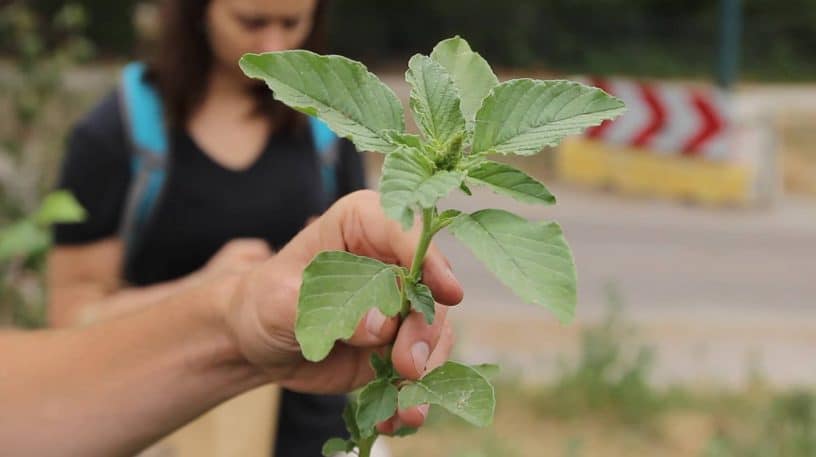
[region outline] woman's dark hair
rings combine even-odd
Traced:
[[[206,12],[211,0],[163,0],[160,6],[161,28],[149,66],[148,77],[157,87],[165,106],[165,113],[171,126],[182,127],[203,100],[214,58],[206,30]],[[271,92],[262,84],[251,86],[258,104],[257,110],[268,115],[277,129],[290,130],[299,125],[303,116],[274,99]],[[328,0],[318,0],[314,15],[313,28],[301,47],[319,53],[325,52],[325,16]]]

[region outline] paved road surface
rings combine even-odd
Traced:
[[[816,381],[816,202],[788,198],[773,209],[706,209],[656,201],[628,199],[570,187],[552,186],[560,204],[549,208],[520,205],[488,192],[478,192],[474,197],[452,196],[443,205],[468,210],[487,207],[507,208],[530,219],[552,219],[561,223],[574,252],[579,274],[578,326],[561,327],[546,313],[522,303],[487,272],[469,252],[448,235],[441,234],[438,241],[443,251],[453,259],[455,271],[466,289],[466,302],[455,314],[461,323],[466,356],[477,359],[487,357],[516,359],[527,375],[550,373],[555,353],[575,350],[579,325],[601,318],[607,309],[606,286],[611,282],[617,286],[624,299],[626,316],[641,328],[641,335],[659,350],[658,378],[668,381],[709,379],[734,383],[744,379],[750,364],[758,364],[769,372],[770,380],[786,384]]]
[[[559,203],[554,207],[540,207],[521,205],[488,192],[479,192],[472,198],[453,196],[445,205],[462,209],[497,207],[509,209],[529,219],[550,219],[560,222],[574,252],[579,274],[580,315],[591,315],[605,304],[604,284],[612,282],[618,285],[630,311],[656,315],[680,309],[683,314],[719,310],[731,313],[803,313],[816,311],[816,202],[785,200],[777,209],[737,209],[715,210],[654,201],[634,200],[561,186],[553,188]],[[486,278],[485,271],[471,255],[450,236],[442,236],[440,242],[445,252],[455,259],[455,269],[466,283],[470,308],[479,313],[495,311],[494,301],[504,303],[502,312],[525,313],[531,308],[521,306],[494,281]]]

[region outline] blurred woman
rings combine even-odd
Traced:
[[[147,222],[140,227],[135,246],[121,236],[128,198],[134,187],[131,149],[120,99],[111,92],[75,127],[69,140],[59,186],[72,191],[90,214],[85,223],[58,227],[55,234],[56,246],[49,259],[50,317],[53,326],[66,326],[130,311],[225,270],[243,270],[266,258],[292,238],[313,217],[339,196],[364,187],[362,162],[350,142],[341,139],[335,150],[334,178],[335,192],[327,198],[321,178],[321,166],[308,118],[275,101],[267,88],[243,75],[237,64],[241,54],[302,48],[323,52],[325,0],[166,0],[161,7],[161,28],[155,55],[148,63],[144,78],[157,92],[162,100],[169,154],[165,181]],[[341,396],[315,396],[283,391],[275,456],[280,457],[316,457],[325,438],[345,434],[340,416],[346,400]]]

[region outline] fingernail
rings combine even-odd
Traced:
[[[429,412],[429,405],[427,404],[423,404],[417,407],[417,408],[420,413],[423,417],[426,420]]]
[[[412,359],[414,364],[417,371],[420,375],[424,374],[429,356],[429,345],[425,342],[417,342],[412,346],[411,351]]]
[[[386,320],[386,316],[385,316],[377,309],[372,309],[367,313],[366,318],[365,327],[370,334],[376,337],[379,337]]]

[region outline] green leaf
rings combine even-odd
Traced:
[[[461,101],[461,110],[468,124],[472,126],[476,114],[490,90],[498,84],[498,80],[487,62],[477,53],[472,51],[468,43],[463,39],[457,36],[440,42],[432,51],[431,58],[441,64],[451,76],[460,95]]]
[[[362,438],[367,438],[373,434],[375,425],[390,418],[397,411],[397,402],[398,392],[395,386],[388,379],[376,379],[362,389],[357,399],[358,403],[356,418],[357,422]]]
[[[349,433],[350,437],[353,442],[359,442],[361,438],[360,430],[357,424],[356,415],[358,404],[356,399],[350,399],[344,409],[342,415],[346,428]]]
[[[416,428],[404,426],[395,431],[392,435],[392,436],[397,437],[404,437],[409,436],[415,434],[418,430],[418,428]]]
[[[395,374],[393,366],[389,359],[387,360],[376,353],[372,353],[370,359],[370,363],[375,373],[376,378],[381,379],[391,379]]]
[[[454,236],[466,245],[502,282],[513,290],[525,301],[547,307],[564,323],[572,319],[576,302],[576,274],[572,255],[559,226],[554,223],[533,223],[503,210],[487,209],[471,214],[460,214],[449,227]]]
[[[459,187],[462,192],[469,196],[472,196],[472,192],[465,182],[462,182]]]
[[[324,457],[332,457],[340,453],[349,452],[354,449],[354,442],[340,438],[332,438],[325,442],[322,448],[322,453]]]
[[[383,136],[394,146],[405,146],[409,148],[413,148],[422,151],[422,145],[421,138],[417,135],[395,131],[396,130],[387,130],[382,132]]]
[[[409,103],[418,126],[426,138],[433,140],[438,144],[444,144],[465,129],[465,123],[460,106],[459,95],[451,77],[443,66],[426,56],[417,53],[409,60],[409,69],[406,73],[406,81],[412,86]]]
[[[348,339],[352,336],[359,322],[368,310],[376,307],[387,316],[392,316],[398,313],[401,307],[401,295],[397,285],[396,274],[393,267],[373,259],[339,251],[320,252],[305,269],[299,297],[298,312],[295,328],[297,338],[305,358],[311,361],[320,361],[328,355],[337,339]]]
[[[529,79],[518,79],[505,82],[495,87],[477,113],[472,146],[473,153],[492,153],[530,155],[538,153],[544,146],[553,146],[566,136],[579,133],[585,128],[599,124],[604,120],[614,118],[625,110],[623,102],[599,89],[568,81],[541,81]]]
[[[460,185],[466,175],[460,171],[435,171],[435,165],[419,151],[402,148],[388,155],[384,162],[380,185],[381,203],[386,214],[390,217],[402,223],[403,228],[408,229],[413,225],[413,206],[418,205],[423,208],[430,208],[441,198]]]
[[[484,377],[489,380],[495,378],[499,375],[500,371],[499,365],[486,363],[484,364],[471,365],[471,367],[480,373]]]
[[[454,209],[448,209],[439,214],[437,218],[439,222],[445,223],[453,219],[461,214],[461,211]]]
[[[24,219],[0,230],[0,261],[6,261],[13,258],[20,257],[26,257],[45,250],[50,246],[51,240],[49,231],[28,219]]]
[[[405,290],[407,297],[413,308],[423,314],[428,325],[432,325],[434,320],[435,312],[435,302],[429,288],[425,285],[421,283],[413,284],[407,282]]]
[[[324,56],[302,50],[293,50],[260,54],[245,54],[240,61],[240,67],[247,76],[264,80],[273,91],[276,99],[297,110],[320,118],[338,135],[349,139],[361,150],[388,153],[394,149],[394,145],[383,137],[382,130],[393,130],[402,133],[405,129],[403,108],[393,91],[360,63],[341,56]]]
[[[449,209],[444,211],[436,217],[435,222],[432,228],[432,232],[435,233],[451,224],[453,221],[461,212],[457,210],[453,209]]]
[[[399,407],[403,409],[427,403],[440,406],[452,413],[477,426],[485,426],[491,424],[495,407],[495,396],[493,386],[478,371],[466,365],[454,362],[447,362],[441,366],[433,370],[417,382],[404,386],[399,393]]]
[[[45,198],[34,216],[35,221],[42,225],[48,225],[56,223],[75,223],[83,221],[86,216],[86,212],[70,192],[63,190],[49,193]]]
[[[486,185],[491,188],[494,192],[507,195],[519,201],[527,203],[554,204],[556,199],[543,184],[518,169],[506,164],[485,160],[468,169],[466,181],[470,183]]]

